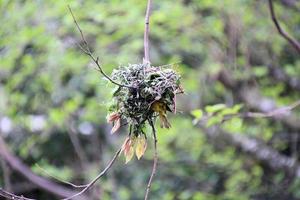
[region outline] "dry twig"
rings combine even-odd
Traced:
[[[81,29],[74,15],[70,6],[68,4],[68,8],[72,16],[74,22],[79,32],[80,32],[81,38],[84,44],[84,47],[80,45],[78,45],[81,50],[87,55],[91,58],[96,65],[98,69],[99,72],[107,79],[112,83],[121,87],[134,88],[131,86],[125,85],[118,83],[109,77],[103,70],[99,62],[99,57],[95,58],[92,53],[85,38]]]
[[[48,172],[46,171],[48,170],[43,169],[40,165],[36,163],[35,165],[45,174],[50,177],[54,179],[67,185],[71,186],[75,188],[83,188],[87,186],[87,184],[83,185],[77,185],[67,181],[65,181],[61,179],[56,176],[51,174]]]
[[[97,177],[96,177],[89,183],[79,192],[69,197],[62,199],[65,200],[70,200],[82,194],[92,187],[104,174],[105,176],[105,174],[112,166],[121,152],[121,147],[115,154],[111,161],[108,164],[104,170],[100,173],[99,173]]]
[[[0,197],[3,197],[10,200],[33,200],[35,199],[27,198],[26,198],[22,196],[18,196],[2,189],[1,187],[0,189]]]
[[[265,113],[253,112],[248,112],[240,115],[239,117],[246,118],[264,118],[275,117],[279,117],[284,115],[288,115],[291,111],[299,106],[300,106],[300,100],[298,100],[290,105],[281,107],[273,110],[269,112]]]

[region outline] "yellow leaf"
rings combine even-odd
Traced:
[[[144,135],[140,135],[137,139],[135,153],[138,159],[140,159],[144,154],[147,147],[147,144],[146,139]]]

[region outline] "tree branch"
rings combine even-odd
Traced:
[[[150,125],[152,128],[153,135],[154,141],[154,155],[152,171],[149,179],[146,191],[144,200],[147,200],[148,198],[149,193],[151,186],[154,176],[156,173],[157,166],[158,160],[157,143],[156,130],[154,125],[152,121],[150,119],[149,121]]]
[[[70,6],[68,4],[68,8],[72,16],[74,22],[79,32],[80,32],[81,38],[84,44],[84,47],[80,45],[78,45],[83,52],[91,58],[96,65],[98,69],[99,72],[108,80],[112,83],[121,87],[133,88],[132,86],[124,85],[119,83],[115,81],[106,74],[103,70],[99,62],[98,56],[96,59],[93,55],[86,40],[80,27],[74,15]]]
[[[59,185],[49,180],[39,176],[35,174],[31,171],[29,167],[28,167],[20,160],[8,150],[4,141],[1,136],[0,138],[0,155],[12,168],[13,169],[22,175],[31,182],[33,183],[44,190],[49,192],[57,196],[64,197],[66,197],[74,195],[74,191],[67,188]],[[80,199],[88,199],[85,197],[81,197],[83,198],[77,198]]]
[[[22,196],[18,196],[2,189],[1,187],[0,190],[0,197],[3,197],[10,200],[35,200],[33,199],[27,198]]]
[[[101,173],[100,172],[96,178],[95,178],[88,184],[79,192],[73,195],[63,199],[64,200],[70,200],[76,197],[81,195],[89,189],[109,170],[114,163],[117,158],[121,152],[121,147],[116,153],[112,159],[106,167]]]
[[[148,0],[146,12],[145,18],[145,22],[144,37],[144,57],[143,62],[146,63],[150,63],[150,59],[149,46],[149,25],[150,21],[151,9],[152,0]]]
[[[87,184],[83,185],[77,185],[67,181],[65,181],[58,177],[49,173],[47,170],[43,169],[40,165],[36,164],[35,164],[43,173],[52,178],[67,185],[71,186],[75,188],[83,188],[87,186]]]
[[[280,35],[286,39],[298,52],[299,54],[300,52],[300,43],[296,40],[287,34],[281,27],[279,23],[275,14],[275,13],[273,5],[273,1],[272,0],[268,0],[269,6],[269,8],[271,15],[272,20],[276,27]]]
[[[269,117],[277,121],[281,121],[282,123],[295,130],[300,130],[300,125],[298,117],[292,113],[290,111],[299,106],[300,101],[297,101],[292,104],[291,105],[279,108],[274,100],[270,98],[265,97],[261,95],[259,89],[255,87],[242,84],[233,78],[229,72],[225,70],[220,71],[217,78],[225,87],[233,92],[241,101],[246,103],[250,108],[258,110],[263,113],[260,113],[261,117]],[[258,116],[254,113],[248,113],[256,118]],[[244,116],[247,117],[252,117],[250,116]]]

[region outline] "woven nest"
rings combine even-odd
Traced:
[[[176,93],[182,92],[180,85],[180,76],[173,70],[171,65],[156,67],[149,64],[131,64],[128,66],[122,66],[114,70],[111,77],[114,81],[129,87],[119,87],[114,91],[113,96],[114,101],[109,110],[111,112],[108,118],[108,122],[112,122],[116,123],[112,129],[112,133],[116,131],[120,126],[121,119],[130,125],[130,135],[132,131],[136,137],[137,136],[142,133],[146,122],[152,120],[157,116],[163,115],[166,111],[162,111],[162,113],[158,110],[154,109],[153,105],[158,103],[164,106],[166,110],[174,113],[176,109],[175,97],[176,99]]]

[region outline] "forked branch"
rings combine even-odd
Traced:
[[[124,85],[119,83],[115,81],[104,72],[99,62],[99,58],[94,57],[94,56],[91,51],[87,42],[79,25],[74,15],[70,6],[68,4],[68,8],[72,16],[74,22],[79,32],[80,32],[81,38],[83,42],[84,46],[81,46],[79,43],[78,45],[81,50],[87,55],[91,58],[96,65],[98,69],[99,72],[108,80],[112,83],[121,87],[133,88],[132,86]]]
[[[40,165],[36,163],[35,166],[42,172],[49,177],[51,177],[53,179],[57,180],[57,181],[65,184],[75,188],[83,188],[87,186],[87,184],[83,185],[77,185],[67,181],[63,180],[60,178],[54,175],[50,174],[47,170],[43,169]]]
[[[120,148],[115,154],[111,161],[108,164],[104,170],[100,173],[89,183],[79,192],[69,197],[62,199],[65,200],[70,200],[82,194],[92,187],[104,174],[105,176],[105,174],[112,166],[121,152],[122,149]]]
[[[300,52],[300,43],[295,39],[288,35],[281,27],[277,19],[274,9],[273,2],[272,0],[268,0],[269,4],[269,8],[271,15],[272,20],[276,27],[280,35],[286,39],[298,52],[299,54]]]

